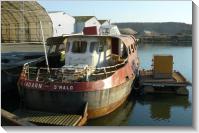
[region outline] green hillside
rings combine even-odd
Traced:
[[[152,23],[147,22],[145,23],[133,22],[129,22],[127,23],[113,23],[116,25],[121,29],[122,28],[130,28],[138,32],[138,35],[143,35],[144,33],[144,31],[150,31],[158,33],[165,33],[169,35],[174,35],[179,33],[183,33],[185,32],[191,34],[192,30],[192,26],[193,25],[189,24],[174,22],[168,22],[158,23],[154,23],[150,22]]]

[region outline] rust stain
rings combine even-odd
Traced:
[[[88,112],[88,119],[91,119],[100,117],[108,114],[112,112],[120,106],[127,98],[130,93],[128,94],[120,100],[107,106],[101,108],[95,109],[89,109]]]

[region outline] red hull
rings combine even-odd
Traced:
[[[39,110],[54,111],[58,111],[56,110],[64,107],[57,104],[65,105],[69,108],[73,108],[75,104],[76,105],[81,104],[82,100],[88,102],[88,119],[100,117],[110,113],[119,107],[127,98],[131,91],[131,85],[135,77],[132,71],[131,67],[128,63],[117,71],[111,76],[106,79],[97,81],[89,82],[78,82],[71,84],[55,83],[51,83],[47,84],[43,82],[40,82],[22,79],[19,80],[19,84],[20,90],[22,90],[25,103],[28,108]],[[61,112],[66,111],[64,110],[60,110]],[[69,89],[62,89],[67,87]],[[56,86],[62,86],[60,87],[55,87]],[[71,86],[73,86],[71,90]],[[52,95],[53,92],[53,97]]]

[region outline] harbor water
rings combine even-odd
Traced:
[[[87,123],[88,126],[119,126],[159,126],[157,125],[166,126],[192,126],[192,88],[190,85],[188,88],[189,92],[189,96],[178,96],[174,94],[148,95],[143,96],[139,96],[131,95],[125,103],[119,108],[115,111],[108,115],[107,116],[92,120],[89,120]],[[151,69],[152,59],[154,54],[169,54],[173,55],[174,59],[174,70],[180,71],[192,84],[192,48],[190,45],[186,46],[170,44],[139,44],[139,55],[141,68],[146,69]],[[24,46],[19,49],[23,51],[31,50],[41,52],[42,46],[36,46],[39,48],[33,49],[30,47],[24,47]],[[13,108],[13,101],[17,101],[12,98],[12,100],[6,100],[5,106],[10,106],[5,108],[9,109],[9,107],[11,111],[15,111],[11,108]],[[2,52],[7,52],[11,50],[7,47],[2,47]]]
[[[89,121],[87,125],[110,125],[133,126],[192,126],[192,87],[187,87],[189,91],[189,96],[177,96],[174,94],[161,94],[141,96],[130,96],[128,100],[117,110],[109,115],[101,118]],[[186,78],[188,80],[192,83],[192,48],[189,44],[189,46],[169,44],[139,44],[139,55],[141,68],[146,69],[151,69],[152,59],[154,54],[168,54],[173,55],[174,59],[174,70],[180,71]]]

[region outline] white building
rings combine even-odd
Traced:
[[[107,20],[98,20],[102,26],[105,25],[110,25],[110,22]]]
[[[83,31],[84,27],[88,27],[95,26],[97,27],[98,34],[99,33],[99,29],[101,25],[100,23],[95,16],[74,16],[75,20],[75,33],[81,33]]]
[[[52,21],[53,25],[53,36],[60,36],[64,34],[69,34],[74,33],[75,27],[75,18],[66,13],[62,11],[57,11],[53,12],[48,12],[49,15]]]
[[[121,34],[117,26],[115,25],[102,25],[99,30],[100,35],[120,35]]]

